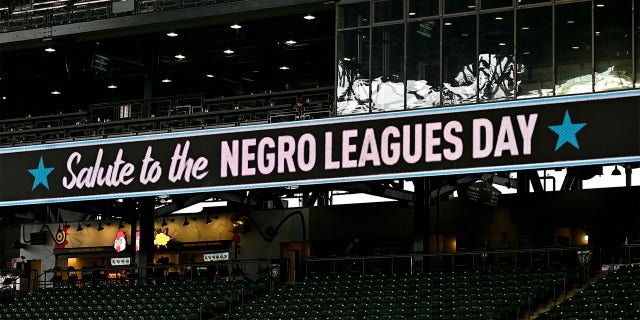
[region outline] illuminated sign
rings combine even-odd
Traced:
[[[222,252],[218,253],[211,253],[205,254],[203,255],[205,263],[206,262],[221,261],[225,261],[229,260],[229,252]]]
[[[138,229],[136,232],[135,247],[135,251],[138,252],[140,247],[140,232]]]
[[[116,251],[117,252],[121,252],[126,249],[126,237],[123,231],[118,231],[116,235],[116,237],[114,241],[114,248]]]
[[[342,182],[352,180],[394,179],[438,175],[521,170],[640,161],[640,133],[637,129],[640,110],[640,89],[620,92],[416,110],[262,125],[205,130],[0,149],[0,206],[65,201],[128,197],[178,193],[202,192]]]
[[[130,265],[131,263],[131,258],[129,257],[125,257],[121,258],[111,258],[111,262],[110,260],[112,266],[123,266]]]

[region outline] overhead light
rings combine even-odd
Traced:
[[[463,37],[467,37],[470,35],[467,33],[461,33],[461,36]]]
[[[530,28],[526,26],[524,26],[520,28],[522,29],[520,30],[530,30]]]
[[[46,52],[51,53],[56,52],[56,49],[55,49],[51,47],[48,47],[43,50]]]
[[[169,37],[177,37],[178,35],[178,33],[174,32],[168,32],[166,35]]]
[[[569,24],[573,24],[576,22],[573,20],[567,20],[566,23]]]
[[[351,61],[351,58],[347,57],[344,57],[343,60],[346,61]]]
[[[618,166],[615,166],[614,170],[610,173],[612,174],[610,175],[617,176],[621,175],[621,171],[619,170]]]
[[[210,218],[208,214],[207,217],[207,218],[205,222],[207,224],[209,224],[213,222]]]
[[[92,1],[87,1],[77,2],[72,5],[77,6],[79,6],[88,4],[92,4],[105,2],[109,2],[112,0],[90,0]]]
[[[172,81],[171,79],[165,78],[160,81],[163,83],[171,83]]]
[[[523,55],[529,55],[532,53],[528,51],[525,52],[523,52]]]
[[[467,5],[468,9],[473,9],[477,6],[473,5],[468,5],[468,7]]]
[[[596,36],[600,36],[600,32],[598,31],[596,31],[595,34]]]
[[[163,219],[161,225],[163,227],[167,226],[167,223],[165,218],[163,216]]]
[[[444,25],[447,26],[451,26],[452,24],[452,22],[445,22]]]
[[[253,70],[250,72],[254,73],[258,73],[261,71],[257,70]]]
[[[76,230],[77,231],[79,232],[83,230],[82,225],[81,227],[81,223],[78,223],[78,226]]]
[[[503,20],[503,17],[499,16],[496,16],[495,19],[496,20],[501,21],[499,20]]]
[[[499,46],[506,46],[506,43],[502,42],[498,43]]]
[[[573,50],[577,50],[581,48],[578,46],[573,46],[571,47]]]
[[[242,26],[238,24],[234,24],[229,27],[236,30],[243,28],[242,27]]]
[[[119,229],[123,229],[124,227],[124,225],[122,221],[120,221],[118,228]]]
[[[286,66],[282,66],[278,69],[283,70],[289,70],[290,68],[289,67],[285,65]]]
[[[59,95],[62,93],[60,91],[56,90],[50,92],[52,93],[50,94],[55,95]]]
[[[585,234],[584,237],[584,241],[588,243],[589,239],[589,235],[587,234]]]
[[[413,16],[417,14],[414,12],[409,12],[408,14],[409,16]]]
[[[99,223],[99,225],[97,229],[97,231],[100,231],[104,230],[104,229],[101,223]]]
[[[2,96],[2,100],[6,100],[8,98],[6,96]]]
[[[295,45],[297,42],[294,40],[287,40],[285,43],[285,44],[290,45]]]
[[[188,216],[187,218],[186,215],[183,223],[183,226],[186,226],[190,224],[188,220]]]
[[[234,52],[234,50],[228,49],[227,49],[223,51],[225,54],[233,54]]]
[[[595,5],[597,6],[595,7],[597,7],[601,8],[605,6],[603,3],[599,3]]]
[[[117,85],[113,84],[111,84],[106,87],[109,89],[116,89],[117,87]]]
[[[214,75],[212,74],[206,74],[206,77],[209,78],[214,78]]]
[[[181,60],[186,58],[187,57],[182,54],[176,54],[174,57],[177,59]]]
[[[308,14],[304,16],[304,19],[307,20],[314,20],[316,17],[310,14]]]

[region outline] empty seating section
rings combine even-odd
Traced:
[[[628,266],[610,273],[605,277],[586,289],[578,293],[564,302],[553,307],[547,312],[540,315],[537,319],[544,320],[567,320],[590,319],[618,319],[623,320],[636,319],[640,319],[640,266]]]
[[[8,305],[0,306],[0,319],[49,319],[53,320],[72,319],[90,319],[95,320],[116,319],[120,320],[173,319],[203,319],[210,318],[213,314],[223,312],[231,306],[236,305],[255,295],[264,293],[267,287],[265,283],[250,282],[242,280],[208,283],[192,282],[152,285],[77,287],[53,288],[42,289],[32,293],[16,302]]]
[[[421,275],[391,276],[363,276],[340,278],[312,279],[292,285],[245,304],[222,316],[226,320],[290,319],[450,319],[514,319],[521,316],[531,308],[535,309],[539,303],[545,303],[562,285],[565,275],[561,272],[510,272],[432,273]]]
[[[317,88],[319,89],[301,90],[285,95],[278,93],[214,99],[204,99],[200,96],[180,96],[172,98],[157,98],[145,100],[123,101],[91,105],[88,111],[81,111],[73,113],[37,116],[0,120],[0,146],[23,145],[33,143],[44,143],[70,141],[83,138],[98,138],[136,134],[144,134],[197,129],[261,124],[267,123],[325,118],[333,115],[331,103],[333,88]],[[301,108],[295,109],[292,105],[299,101],[305,101]]]

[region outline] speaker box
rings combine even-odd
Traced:
[[[45,244],[47,239],[46,238],[46,233],[43,231],[38,232],[30,233],[30,237],[31,241],[30,244],[33,245],[38,245]]]

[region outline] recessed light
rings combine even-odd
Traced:
[[[230,49],[227,49],[223,51],[225,54],[233,54],[234,52],[234,51]]]
[[[498,43],[499,46],[506,46],[506,43],[502,42]]]
[[[2,96],[2,100],[6,100],[8,98],[6,96]]]
[[[181,54],[176,54],[175,57],[176,59],[180,59],[181,60],[186,58],[187,57]]]
[[[414,12],[409,12],[408,14],[409,16],[413,16],[417,14]]]
[[[523,55],[529,55],[532,53],[528,51],[525,52],[523,52]]]
[[[117,87],[117,85],[113,84],[111,84],[106,87],[109,89],[116,89]]]
[[[214,75],[212,74],[206,74],[206,77],[209,78],[214,78]]]
[[[496,16],[495,19],[496,20],[501,21],[499,20],[503,20],[503,17],[499,16]]]
[[[177,37],[178,35],[178,33],[174,32],[168,32],[166,35],[169,37]]]
[[[238,24],[234,24],[229,27],[236,30],[238,29],[241,29],[242,27],[242,26]]]
[[[160,81],[163,83],[171,83],[172,81],[171,79],[165,78]]]
[[[522,29],[520,30],[530,30],[530,28],[526,26],[524,26],[520,28]]]
[[[445,22],[444,25],[447,26],[451,26],[452,24],[452,22]]]
[[[51,47],[48,47],[44,49],[45,52],[52,53],[56,51],[57,50]]]
[[[576,22],[573,20],[567,20],[566,23],[569,24],[573,24]]]
[[[597,7],[601,8],[605,6],[603,3],[599,3],[595,5],[597,6],[595,7]]]
[[[278,69],[283,70],[289,70],[290,68],[289,67],[285,65],[286,66],[282,66]]]
[[[575,50],[577,50],[581,47],[577,46],[572,46],[571,48]]]
[[[54,90],[50,92],[52,93],[50,94],[55,95],[60,95],[61,93],[61,92],[57,90]]]
[[[297,42],[294,40],[287,40],[285,43],[285,44],[290,45],[295,45]]]
[[[468,5],[468,7],[467,5],[468,9],[473,9],[477,6],[473,5]]]
[[[351,61],[351,58],[347,57],[344,57],[343,60],[346,61]]]
[[[304,19],[307,20],[314,20],[316,17],[310,14],[308,14],[304,16]]]

